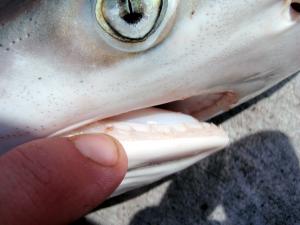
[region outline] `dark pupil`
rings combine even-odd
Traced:
[[[291,7],[297,12],[300,13],[300,3],[294,2],[295,3],[291,3]]]
[[[119,5],[120,3],[120,17],[125,21],[130,24],[134,24],[138,23],[142,19],[144,15],[141,0],[120,0]],[[137,1],[133,3],[132,1]],[[136,6],[138,5],[139,7]]]
[[[131,24],[135,24],[139,22],[143,17],[143,14],[142,13],[138,13],[132,12],[134,13],[127,14],[122,17],[122,19],[126,21],[127,23]]]

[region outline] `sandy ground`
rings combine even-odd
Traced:
[[[213,119],[215,123],[220,124],[229,134],[232,140],[231,146],[220,152],[177,174],[162,182],[151,187],[114,200],[106,204],[106,208],[100,208],[75,224],[90,225],[109,225],[120,224],[129,225],[152,224],[180,225],[187,224],[199,224],[203,225],[212,224],[227,225],[231,224],[235,225],[250,224],[256,225],[265,224],[291,225],[300,224],[300,169],[299,165],[300,153],[300,74],[278,85],[262,95],[223,115]]]

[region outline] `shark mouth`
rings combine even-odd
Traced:
[[[176,112],[164,109],[156,108],[148,108],[130,112],[106,119],[94,122],[69,131],[56,133],[55,135],[64,136],[71,136],[85,134],[90,134],[103,133],[114,137],[123,145],[128,157],[128,171],[123,181],[118,188],[112,195],[112,197],[121,194],[157,181],[167,176],[182,170],[188,167],[202,159],[224,148],[229,143],[229,139],[226,133],[220,127],[206,122],[202,122],[190,115],[180,112]],[[171,110],[183,111],[187,110],[179,107],[177,102],[174,106],[170,105],[164,108],[174,108]],[[212,103],[216,107],[214,95]],[[210,107],[203,107],[207,109]]]

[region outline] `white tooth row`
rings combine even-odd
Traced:
[[[200,130],[209,130],[217,128],[217,126],[213,124],[206,123],[190,124],[176,124],[170,125],[150,124],[144,124],[132,123],[124,122],[121,122],[117,123],[113,123],[104,125],[106,130],[114,129],[126,131],[149,132],[160,132],[164,133],[175,132],[185,132],[195,130],[199,131]]]
[[[93,133],[104,133],[123,139],[133,138],[140,139],[140,138],[147,139],[153,139],[176,138],[196,136],[223,136],[224,134],[223,130],[213,124],[203,123],[184,123],[168,125],[154,124],[143,124],[127,122],[119,122],[107,123],[103,120],[80,128],[67,134],[68,135],[84,134]]]

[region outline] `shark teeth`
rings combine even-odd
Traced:
[[[215,125],[206,123],[190,124],[181,123],[177,124],[170,125],[150,124],[141,124],[129,122],[111,122],[107,123],[104,119],[104,121],[99,121],[72,131],[71,130],[72,135],[84,134],[89,133],[98,133],[100,132],[108,134],[117,138],[121,140],[146,140],[179,138],[196,137],[200,135],[203,136],[218,135],[222,136],[225,132]]]

